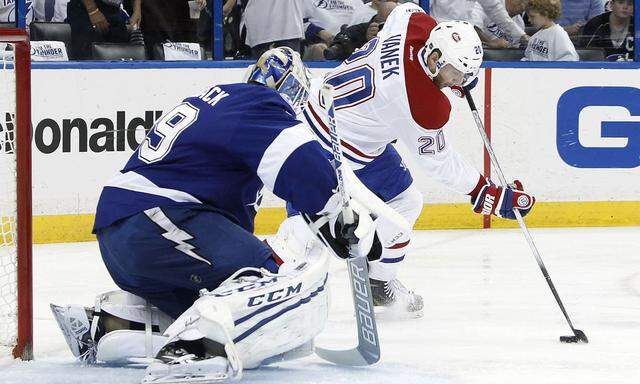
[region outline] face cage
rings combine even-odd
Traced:
[[[285,77],[277,88],[277,90],[293,108],[296,114],[300,112],[303,104],[307,101],[309,94],[308,89],[290,72]]]

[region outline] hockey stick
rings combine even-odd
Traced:
[[[358,334],[358,344],[355,348],[346,350],[332,350],[316,347],[315,351],[318,356],[326,360],[339,365],[357,366],[370,365],[380,360],[380,348],[371,290],[368,274],[368,267],[367,258],[363,256],[358,256],[353,253],[353,247],[350,247],[347,263],[356,318]],[[348,207],[349,201],[345,188],[342,158],[342,151],[336,126],[332,92],[333,86],[326,84],[321,88],[321,95],[327,107],[330,133],[335,170],[338,183],[338,189],[341,195],[343,207]],[[345,223],[353,222],[352,212],[346,208],[343,212]]]
[[[574,335],[572,336],[560,336],[560,341],[566,343],[574,343],[581,342],[588,343],[588,340],[584,332],[574,327],[568,315],[556,289],[544,264],[537,248],[534,243],[529,231],[519,211],[514,208],[513,211],[525,237],[542,273],[550,288],[552,293]],[[464,86],[463,90],[468,103],[473,115],[477,127],[486,149],[494,166],[500,182],[505,189],[508,184],[495,155],[476,107],[468,88]]]

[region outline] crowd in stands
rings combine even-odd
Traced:
[[[584,51],[595,51],[608,60],[633,60],[633,0],[430,0],[430,14],[439,21],[466,20],[474,25],[488,52],[503,51],[495,59],[507,57],[503,52],[513,52],[511,58],[538,61],[579,61]],[[301,53],[306,60],[342,60],[375,36],[384,25],[386,18],[399,3],[419,0],[223,0],[224,34],[223,38],[225,57],[240,59],[255,58],[273,46],[287,46]],[[68,23],[71,33],[69,59],[92,59],[92,46],[96,43],[124,43],[145,45],[147,58],[154,58],[153,47],[165,43],[191,44],[211,54],[213,7],[212,0],[27,0],[32,4],[26,22],[49,22]],[[15,0],[0,0],[0,23],[12,22],[15,18]]]

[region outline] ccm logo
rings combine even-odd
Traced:
[[[256,296],[250,298],[248,303],[248,307],[252,307],[271,302],[277,301],[281,299],[286,298],[301,292],[302,284],[303,283],[299,283],[295,286],[290,286],[272,291],[268,293]]]
[[[556,142],[559,155],[568,165],[579,168],[634,168],[640,166],[640,89],[632,87],[578,87],[567,91],[560,97],[557,107],[557,131]]]

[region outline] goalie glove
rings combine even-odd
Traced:
[[[355,200],[351,199],[347,207],[343,207],[339,212],[333,214],[317,215],[302,214],[303,218],[319,239],[338,257],[342,259],[346,259],[350,257],[350,248],[354,256],[366,256],[369,261],[378,260],[381,256],[382,250],[382,246],[375,229],[376,227],[375,217],[363,206]],[[351,221],[345,221],[345,217],[352,217]]]
[[[516,219],[513,209],[518,209],[523,217],[527,215],[535,203],[535,198],[529,194],[525,193],[521,182],[517,180],[506,188],[500,186],[496,186],[490,179],[486,178],[484,182],[475,196],[472,195],[471,202],[474,212],[486,215],[492,214],[502,218],[512,219]]]

